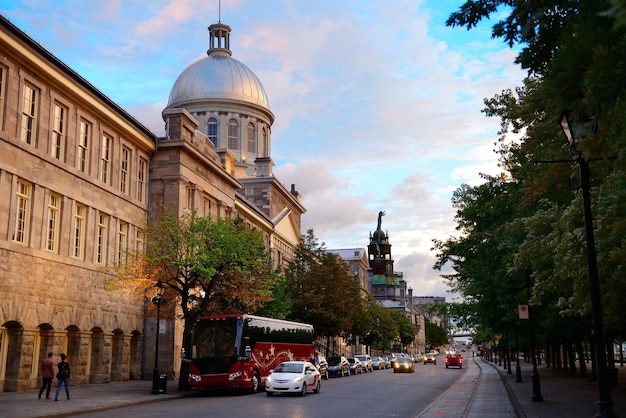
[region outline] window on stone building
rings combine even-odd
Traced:
[[[77,160],[78,158],[77,168],[82,172],[87,173],[89,170],[89,165],[90,161],[89,156],[89,150],[91,139],[92,125],[84,120],[81,120],[80,125],[80,131],[78,143],[78,147]]]
[[[256,151],[256,128],[253,123],[249,123],[247,131],[248,131],[248,152],[251,153],[255,153]]]
[[[100,177],[102,182],[109,184],[110,180],[110,162],[112,142],[112,138],[104,134],[102,138],[101,149],[101,175]]]
[[[136,244],[136,250],[139,252],[145,252],[145,237],[146,231],[140,228],[137,228],[136,237],[136,241],[135,246]]]
[[[66,125],[67,109],[58,103],[54,103],[54,110],[52,132],[51,151],[51,155],[55,158],[62,161],[64,160],[65,145]]]
[[[32,86],[32,85],[25,83],[23,87],[22,118],[21,131],[21,135],[20,137],[22,141],[28,144],[34,144],[36,128],[36,121],[39,91]]]
[[[97,233],[96,254],[96,262],[103,265],[106,261],[107,253],[107,243],[108,231],[109,217],[104,214],[99,214],[98,217]]]
[[[124,146],[122,148],[120,166],[120,191],[125,194],[128,194],[130,188],[128,180],[129,178],[129,173],[131,154],[131,150]]]
[[[7,86],[7,67],[0,65],[0,130],[4,130],[4,126],[5,104],[5,98]]]
[[[239,125],[236,119],[230,119],[228,123],[228,148],[236,150],[240,149],[239,146]]]
[[[45,244],[45,249],[49,251],[56,252],[58,251],[60,221],[61,217],[60,213],[61,209],[61,196],[51,193],[48,198],[47,213],[48,211]]]
[[[85,239],[85,228],[87,208],[81,204],[76,204],[74,219],[73,247],[73,251],[72,253],[73,257],[80,259],[84,259]]]
[[[146,202],[146,194],[147,190],[146,186],[147,174],[147,162],[144,158],[139,158],[138,167],[138,172],[137,195],[137,200],[140,202]]]
[[[31,218],[32,184],[20,179],[17,180],[16,199],[16,204],[14,216],[14,223],[12,240],[22,244],[27,244]]]
[[[208,121],[208,125],[207,134],[209,140],[217,147],[218,145],[218,120],[215,118],[210,118]]]
[[[118,255],[117,259],[119,264],[125,264],[127,258],[128,232],[129,226],[127,222],[119,221],[118,238]]]

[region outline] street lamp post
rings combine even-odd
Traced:
[[[159,345],[160,309],[161,302],[165,289],[164,283],[160,279],[153,288],[154,295],[151,302],[156,303],[157,307],[156,326],[155,350],[155,354],[153,374],[153,381],[151,394],[160,394],[159,381],[160,378],[158,365]]]
[[[580,180],[583,198],[585,231],[586,237],[589,286],[591,301],[594,343],[596,347],[596,353],[599,396],[599,411],[596,417],[614,417],[612,406],[611,393],[606,356],[601,297],[597,265],[597,261],[594,237],[590,193],[590,172],[588,162],[579,151],[575,161],[579,164]],[[568,120],[568,112],[562,112],[559,122],[567,139],[571,149],[575,150],[577,142],[585,139],[590,135],[594,133],[596,128],[595,124],[584,121],[578,122],[572,125]]]

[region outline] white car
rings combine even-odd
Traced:
[[[312,363],[303,361],[288,361],[279,364],[275,369],[271,371],[265,382],[265,389],[267,396],[271,396],[276,393],[298,393],[302,396],[306,395],[307,391],[312,391],[319,394],[321,387],[321,374]]]
[[[355,358],[360,359],[358,360],[362,363],[363,371],[367,373],[368,372],[373,372],[374,368],[372,359],[370,355],[355,355]]]

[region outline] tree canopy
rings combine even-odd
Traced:
[[[480,21],[496,15],[505,17],[493,24],[492,35],[522,50],[515,61],[529,72],[523,84],[485,100],[485,115],[502,120],[497,150],[503,171],[499,177],[484,176],[484,184],[477,186],[462,185],[453,196],[458,236],[435,242],[434,248],[438,254],[436,269],[451,264],[454,272],[445,276],[454,290],[464,295],[463,317],[472,324],[499,333],[516,321],[518,304],[531,303],[536,317],[539,336],[546,340],[560,341],[589,337],[591,312],[583,208],[576,158],[580,155],[590,165],[594,230],[606,331],[609,336],[626,336],[620,297],[626,290],[625,260],[626,220],[625,99],[626,43],[623,0],[596,0],[531,2],[525,1],[469,0],[446,23],[471,29]],[[597,124],[595,133],[568,151],[565,137],[558,122],[563,111],[573,120],[591,120]]]

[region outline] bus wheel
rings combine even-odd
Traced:
[[[259,375],[257,371],[256,370],[253,374],[252,379],[252,386],[250,390],[251,393],[259,393],[260,381]]]

